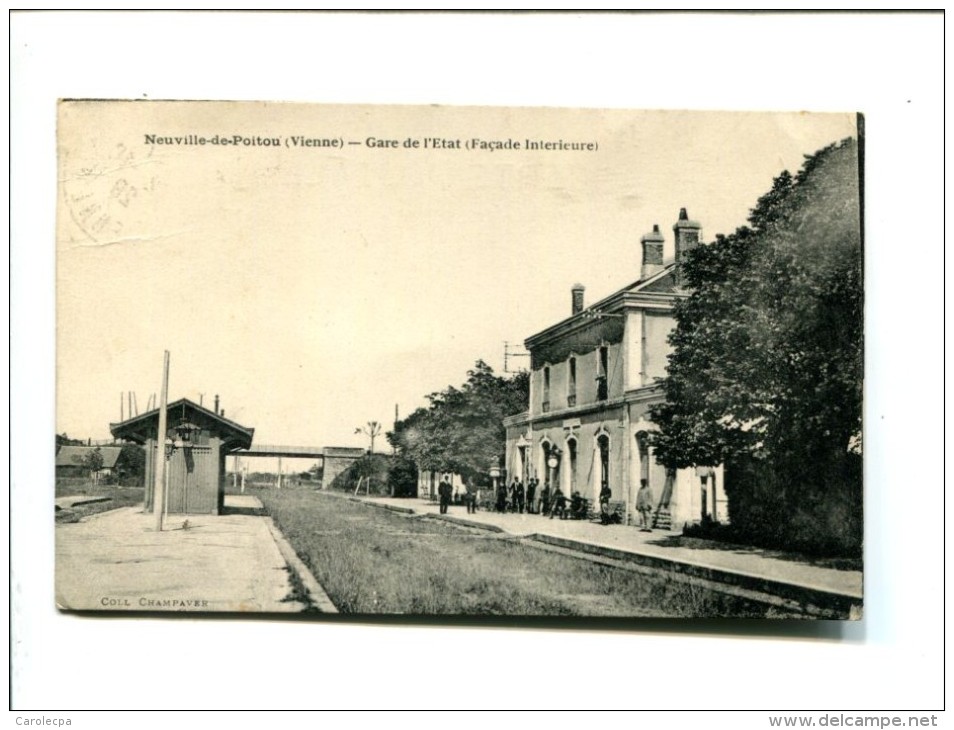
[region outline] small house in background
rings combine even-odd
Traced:
[[[117,475],[118,464],[122,450],[122,446],[92,446],[62,445],[56,453],[55,472],[57,477],[74,477],[91,478],[96,481]],[[94,457],[95,453],[99,453],[99,458]]]
[[[167,406],[167,429],[161,455],[157,452],[159,409],[153,410],[110,426],[111,433],[116,438],[144,446],[146,458],[145,475],[145,502],[147,512],[153,509],[156,458],[166,458],[166,511],[171,514],[219,514],[223,507],[225,483],[225,459],[228,454],[251,447],[254,430],[226,419],[218,407],[218,398],[214,410],[210,410],[187,399],[181,399]]]

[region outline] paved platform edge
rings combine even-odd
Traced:
[[[335,497],[359,504],[385,510],[407,515],[424,516],[417,512],[414,508],[409,507],[405,507],[372,501],[370,499],[358,497],[353,495],[341,495],[328,492],[324,492],[318,491],[317,493]]]
[[[705,580],[711,583],[737,587],[752,592],[778,596],[807,607],[815,608],[854,620],[861,620],[863,613],[863,595],[836,591],[821,587],[769,578],[761,575],[652,555],[608,547],[584,541],[536,533],[521,538],[531,542],[538,542],[590,554],[638,564],[657,571],[677,572],[681,574]],[[439,520],[497,533],[509,534],[506,530],[496,525],[482,523],[451,515],[443,515],[417,511],[413,509],[378,503],[370,499],[349,495],[342,495],[351,501],[377,508],[411,514],[420,517]]]
[[[466,527],[484,530],[496,533],[508,533],[505,529],[498,526],[447,514],[435,514],[427,512],[419,512],[411,507],[405,507],[375,502],[374,501],[353,496],[348,496],[347,500],[376,508],[413,516],[423,519],[428,519],[444,521]]]
[[[485,530],[496,533],[508,533],[505,529],[493,524],[483,523],[478,521],[451,515],[445,514],[421,513],[420,516],[424,518],[443,521],[467,527]]]
[[[294,550],[291,545],[275,524],[271,517],[264,517],[269,530],[282,556],[285,560],[290,570],[294,571],[309,594],[312,606],[321,613],[339,613],[337,609],[323,588]]]
[[[113,515],[122,510],[129,510],[135,512],[143,512],[143,505],[134,505],[118,506],[114,508],[100,512],[82,516],[80,521],[89,521],[99,519],[106,516]]]
[[[815,607],[860,619],[863,597],[854,594],[769,578],[762,576],[723,568],[612,548],[583,541],[564,538],[538,533],[534,533],[526,539],[623,561],[633,562],[653,569],[673,571],[717,583],[740,587],[750,591],[783,597],[805,606]]]

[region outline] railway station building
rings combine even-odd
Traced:
[[[701,243],[701,226],[682,209],[673,227],[675,260],[664,261],[665,238],[658,225],[640,239],[641,255],[640,276],[636,281],[588,307],[584,305],[585,288],[578,283],[571,288],[571,315],[524,340],[531,362],[529,409],[505,419],[507,480],[538,478],[540,485],[559,486],[566,496],[578,491],[595,505],[604,483],[612,489],[614,507],[623,512],[628,525],[638,522],[634,504],[642,478],[647,480],[654,496],[654,527],[673,530],[708,517],[724,522],[728,519],[722,466],[669,470],[655,460],[649,436],[657,427],[649,419],[649,407],[665,399],[660,381],[665,377],[670,346],[667,337],[675,325],[674,303],[687,296],[679,277],[680,264],[688,250]]]

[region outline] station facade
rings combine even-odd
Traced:
[[[525,340],[531,361],[529,410],[505,419],[507,480],[537,478],[542,485],[558,486],[567,497],[577,491],[596,505],[603,485],[610,486],[614,502],[630,525],[636,523],[635,503],[641,480],[647,480],[654,496],[653,526],[672,530],[707,517],[725,522],[728,517],[722,466],[669,470],[656,461],[649,436],[657,427],[649,418],[649,408],[665,399],[661,385],[671,350],[667,337],[675,325],[674,303],[688,295],[680,283],[679,266],[687,251],[701,242],[701,226],[682,209],[672,231],[675,239],[675,260],[665,263],[663,255],[665,240],[657,225],[641,238],[642,260],[639,280],[588,307],[584,306],[585,287],[577,283],[571,290],[571,316]]]

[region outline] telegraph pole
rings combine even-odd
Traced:
[[[153,505],[155,516],[156,531],[162,531],[163,519],[163,509],[165,493],[165,476],[166,466],[165,445],[167,426],[167,411],[169,364],[170,356],[169,351],[164,351],[164,359],[163,374],[160,397],[157,439],[157,450],[155,462],[155,473],[153,501]]]
[[[530,357],[530,353],[524,352],[516,352],[511,349],[509,341],[504,341],[504,373],[517,373],[522,371],[518,370],[511,370],[509,367],[509,360],[513,358],[521,358]]]

